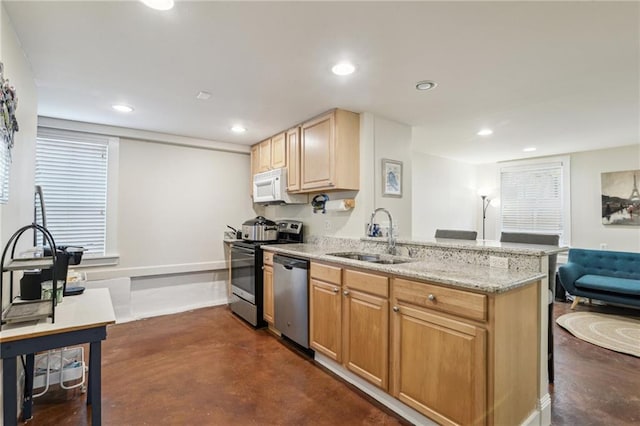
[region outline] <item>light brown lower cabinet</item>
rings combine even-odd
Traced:
[[[459,320],[445,318],[426,309],[406,306],[394,306],[397,311],[393,313],[393,357],[392,374],[393,380],[392,395],[401,401],[443,425],[467,425],[484,424],[484,419],[486,404],[486,330]]]
[[[263,259],[263,319],[270,324],[274,324],[274,297],[273,274],[273,253],[269,252],[264,252]]]
[[[342,362],[342,338],[341,327],[342,323],[341,319],[342,315],[341,302],[340,285],[320,281],[312,277],[310,280],[310,344],[311,348],[338,362]]]
[[[389,306],[388,295],[389,289],[388,278],[383,276],[350,270],[344,270],[343,301],[343,362],[346,368],[380,388],[388,391],[389,363]]]
[[[537,407],[539,311],[538,292],[540,282],[502,293],[488,295],[425,282],[420,282],[331,266],[312,262],[310,285],[310,332],[312,348],[341,364],[347,369],[389,393],[400,401],[442,425],[502,425],[521,424]]]
[[[538,290],[540,282],[505,292],[488,295],[422,282],[393,278],[391,298],[391,395],[442,425],[515,425],[523,423],[537,407],[539,308]]]

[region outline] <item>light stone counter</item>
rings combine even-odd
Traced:
[[[263,246],[264,250],[288,255],[364,269],[412,279],[424,280],[456,287],[490,293],[501,293],[542,279],[547,275],[538,271],[495,268],[472,263],[458,262],[452,259],[444,260],[440,258],[432,259],[422,257],[412,258],[408,263],[394,264],[380,264],[349,259],[327,254],[332,253],[352,251],[381,252],[370,249],[364,249],[358,244],[320,244],[309,243],[305,244],[294,244],[272,245]]]
[[[445,247],[466,251],[482,250],[482,252],[500,254],[517,254],[541,256],[554,254],[567,251],[569,247],[562,247],[547,245],[502,242],[490,240],[466,240],[440,238],[427,241],[396,240],[396,245],[405,245],[429,247],[436,247],[440,248]],[[386,243],[387,239],[380,237],[362,237],[361,241],[369,241],[373,242]]]

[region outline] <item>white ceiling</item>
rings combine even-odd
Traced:
[[[333,107],[371,113],[414,126],[415,149],[430,154],[479,163],[635,144],[640,143],[640,4],[636,2],[277,2],[194,2],[177,0],[175,8],[167,12],[153,11],[137,1],[3,1],[37,80],[39,115],[118,126],[240,144],[252,144]],[[329,71],[333,64],[345,58],[355,63],[358,71],[349,77],[337,77]],[[437,89],[427,92],[415,91],[415,82],[425,79],[437,81]],[[130,103],[136,110],[130,114],[117,113],[109,107],[115,103]],[[240,122],[249,130],[240,136],[230,132],[230,126]],[[475,134],[482,126],[495,129],[492,137],[482,138]],[[200,90],[213,94],[208,101],[195,99]],[[527,146],[538,147],[535,153],[521,152]]]

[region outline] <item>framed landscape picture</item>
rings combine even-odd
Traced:
[[[388,159],[382,159],[382,196],[389,197],[402,197],[402,162]]]
[[[640,226],[640,193],[638,189],[638,181],[640,178],[640,170],[625,171],[602,173],[601,176],[602,223],[605,225],[615,225]]]

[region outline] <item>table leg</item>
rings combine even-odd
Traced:
[[[23,413],[22,417],[24,422],[32,418],[33,392],[34,370],[34,361],[35,355],[32,353],[26,355],[24,393],[22,401]]]
[[[3,382],[2,386],[3,396],[3,424],[6,426],[12,426],[17,425],[17,392],[16,388],[17,378],[17,358],[15,357],[3,358]]]
[[[87,405],[91,405],[92,414],[92,426],[99,426],[101,423],[101,341],[100,341],[90,343],[89,366],[89,386],[87,398]]]

